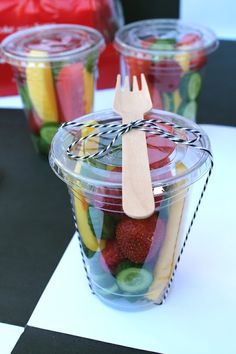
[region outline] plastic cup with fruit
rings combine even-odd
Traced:
[[[2,44],[2,48],[5,59],[12,66],[20,95],[22,99],[29,126],[33,141],[37,150],[43,154],[48,154],[52,138],[62,122],[70,121],[92,111],[95,86],[97,75],[97,63],[100,53],[104,46],[104,41],[102,35],[97,31],[88,27],[76,25],[44,25],[21,31],[7,37]]]
[[[212,165],[210,156],[206,150],[210,149],[208,137],[197,125],[179,116],[162,111],[152,110],[145,115],[145,119],[159,119],[158,128],[167,135],[172,134],[181,139],[192,139],[192,129],[200,131],[200,137],[196,142],[197,148],[183,144],[179,144],[168,139],[157,135],[147,134],[147,143],[155,205],[155,213],[146,219],[134,219],[124,214],[122,207],[122,146],[120,137],[108,152],[98,158],[90,158],[82,160],[73,157],[94,154],[107,146],[116,133],[100,135],[96,135],[87,140],[73,145],[76,140],[92,133],[102,133],[101,123],[117,124],[121,122],[121,117],[111,110],[105,110],[85,116],[64,127],[60,128],[53,140],[49,160],[52,168],[59,178],[67,184],[71,198],[82,254],[90,286],[93,291],[102,301],[111,306],[119,309],[132,310],[148,307],[156,303],[161,304],[166,295],[173,278],[191,221]],[[67,150],[70,145],[74,156],[69,156]],[[76,126],[76,123],[89,124],[92,126]],[[179,129],[173,128],[173,123],[183,128]]]
[[[210,30],[201,26],[191,25],[184,23],[179,20],[167,19],[154,19],[135,22],[127,25],[121,28],[116,34],[115,43],[116,49],[120,52],[122,61],[122,71],[131,76],[144,73],[148,82],[150,93],[151,94],[154,108],[162,109],[179,114],[194,121],[196,117],[200,92],[201,92],[203,72],[206,64],[208,55],[217,48],[218,42],[214,33]]]

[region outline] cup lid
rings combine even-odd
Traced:
[[[208,152],[202,149],[210,150],[210,142],[205,132],[193,122],[174,114],[158,110],[151,110],[145,115],[145,119],[156,119],[163,123],[157,123],[159,128],[166,132],[174,135],[178,138],[186,140],[192,140],[192,130],[199,130],[200,136],[196,143],[196,147],[185,144],[176,143],[167,138],[147,133],[147,143],[152,183],[154,190],[158,191],[158,187],[166,187],[174,185],[178,186],[178,181],[182,181],[181,187],[190,185],[203,176],[210,169],[210,156]],[[100,133],[104,130],[101,128],[82,128],[76,127],[76,123],[81,123],[102,124],[107,123],[112,124],[116,123],[121,124],[121,117],[116,113],[111,110],[103,110],[77,119],[70,123],[65,127],[61,127],[56,134],[52,142],[49,160],[52,168],[57,175],[65,182],[72,187],[81,187],[90,191],[97,187],[102,187],[114,189],[122,189],[122,149],[121,138],[119,138],[109,152],[100,158],[92,158],[84,161],[71,159],[68,155],[67,150],[70,145],[79,138],[92,133]],[[97,136],[74,146],[73,153],[82,156],[95,153],[107,146],[116,133]],[[177,130],[167,124],[174,124],[179,127]]]
[[[59,24],[54,25],[44,25],[33,27],[29,29],[19,31],[5,38],[2,43],[2,50],[6,61],[12,64],[16,61],[31,62],[58,61],[76,58],[79,56],[85,57],[91,53],[102,50],[105,44],[103,37],[98,31],[89,27],[79,25]],[[37,52],[46,52],[48,56],[37,55]],[[31,55],[32,51],[35,54]]]
[[[204,54],[208,54],[215,50],[218,46],[218,41],[215,34],[209,29],[199,25],[192,24],[188,24],[176,19],[150,19],[131,23],[122,27],[117,33],[115,39],[115,45],[118,51],[125,55],[138,57],[144,59],[149,59],[157,55],[173,56],[177,53],[190,53],[194,55],[196,52],[204,50]]]

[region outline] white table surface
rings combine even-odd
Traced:
[[[19,338],[22,333],[23,333],[24,329],[23,327],[13,326],[15,325],[9,325],[4,323],[0,323],[0,353],[3,354],[10,354]]]
[[[81,259],[79,246],[75,235],[72,240],[41,297],[29,321],[29,325],[41,328],[146,350],[170,354],[223,354],[236,354],[235,328],[236,308],[236,283],[235,279],[236,261],[235,251],[236,247],[235,209],[236,186],[235,182],[236,168],[235,160],[236,128],[210,125],[202,125],[210,137],[214,154],[215,166],[195,222],[192,229],[189,240],[181,260],[171,292],[165,304],[145,311],[137,312],[124,312],[113,309],[103,304],[89,291]],[[97,92],[95,110],[111,106],[113,94],[112,90]]]

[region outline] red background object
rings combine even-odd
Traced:
[[[115,32],[123,22],[123,16],[120,10],[118,2],[111,0],[43,0],[1,0],[0,5],[0,42],[7,36],[19,30],[25,29],[29,27],[42,24],[63,23],[79,24],[89,26],[97,29],[103,34],[106,40],[107,46],[101,56],[99,63],[99,77],[97,85],[98,88],[106,88],[114,86],[116,74],[119,70],[119,59],[118,55],[113,47],[112,42]],[[14,80],[12,76],[12,69],[8,64],[2,63],[0,66],[0,95],[12,95],[17,93],[17,91]]]

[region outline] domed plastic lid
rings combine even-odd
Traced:
[[[216,49],[218,45],[218,41],[215,34],[210,30],[202,26],[189,24],[173,19],[154,19],[135,22],[127,25],[123,27],[117,32],[115,40],[115,45],[118,51],[127,56],[135,56],[144,59],[149,59],[154,56],[163,54],[171,57],[177,53],[192,53],[203,50],[205,54],[208,54]]]
[[[37,61],[41,62],[46,61],[58,61],[76,58],[80,56],[84,57],[94,52],[99,51],[104,47],[104,40],[101,34],[97,31],[91,28],[85,26],[75,25],[57,24],[59,25],[44,25],[35,27],[25,30],[19,31],[7,37],[2,43],[2,50],[7,61],[13,64],[20,61],[27,62]],[[43,58],[39,54],[37,57],[37,52],[46,52],[47,56]]]
[[[50,164],[56,174],[65,182],[72,187],[81,188],[90,192],[95,193],[96,187],[102,187],[116,190],[122,188],[122,149],[121,138],[119,138],[108,152],[99,158],[90,158],[83,161],[74,159],[68,156],[68,147],[77,140],[92,133],[99,133],[106,132],[99,136],[96,135],[89,139],[75,144],[71,151],[73,155],[84,156],[90,155],[98,152],[107,147],[117,133],[117,128],[102,128],[101,124],[107,123],[112,124],[120,124],[121,120],[120,116],[111,110],[106,110],[90,114],[71,122],[65,127],[61,127],[53,139],[50,154]],[[162,136],[149,133],[146,133],[152,183],[155,192],[155,188],[173,186],[178,187],[178,181],[182,181],[181,187],[190,185],[203,176],[210,169],[210,154],[201,148],[208,150],[210,149],[209,139],[202,129],[192,122],[177,115],[162,111],[152,110],[145,115],[145,119],[156,119],[158,127]],[[200,133],[194,144],[190,144],[175,142],[162,135],[174,135],[176,140],[194,140],[194,131],[196,130]],[[98,124],[98,128],[90,127],[78,127],[77,124],[85,123]],[[116,131],[113,133],[107,133],[107,129]]]

